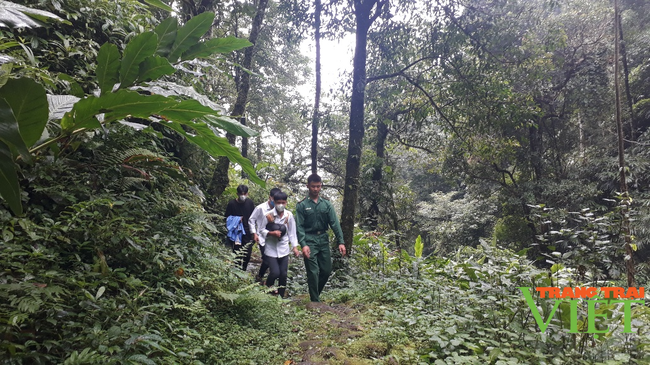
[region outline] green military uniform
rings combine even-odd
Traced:
[[[310,250],[310,257],[305,259],[310,297],[311,301],[318,302],[319,296],[328,280],[332,270],[331,253],[329,243],[328,229],[332,228],[339,244],[344,244],[343,235],[337,215],[333,206],[329,201],[320,197],[316,203],[308,197],[297,204],[295,216],[298,240],[301,247],[309,246]]]

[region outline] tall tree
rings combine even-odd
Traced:
[[[614,71],[615,101],[616,119],[618,139],[618,165],[620,184],[620,190],[623,199],[621,212],[622,232],[624,236],[625,260],[628,287],[632,287],[636,286],[634,277],[635,267],[634,268],[633,250],[631,244],[631,238],[628,206],[630,202],[626,179],[624,150],[624,137],[621,106],[620,84],[619,80],[620,66],[620,44],[622,27],[620,26],[619,5],[618,0],[614,0],[614,20],[615,64]]]
[[[253,63],[253,57],[257,41],[267,7],[268,0],[260,0],[257,4],[256,11],[251,28],[251,31],[248,40],[254,45],[245,50],[242,65],[243,70],[239,70],[237,90],[238,90],[237,98],[232,110],[231,115],[238,117],[241,123],[245,125],[246,121],[245,117],[246,105],[250,88],[250,75],[249,71]],[[208,192],[213,197],[220,196],[229,184],[228,171],[230,164],[229,160],[225,158],[220,158],[214,171]],[[248,151],[248,139],[244,137],[242,140],[242,156],[247,157]],[[227,132],[227,137],[231,145],[235,143],[235,136]]]
[[[321,66],[320,51],[321,29],[320,31],[321,23],[321,17],[322,5],[320,0],[315,0],[314,29],[315,50],[316,54],[315,59],[315,93],[314,108],[312,118],[312,129],[311,152],[311,170],[312,174],[317,174],[318,141],[319,121],[319,114],[321,91]]]
[[[353,64],[352,90],[350,102],[348,152],[346,162],[346,171],[343,202],[342,206],[341,225],[348,254],[350,254],[354,231],[354,224],[359,185],[360,165],[364,131],[365,98],[366,78],[367,44],[369,28],[387,7],[388,0],[354,0],[353,4],[356,26],[356,40]]]

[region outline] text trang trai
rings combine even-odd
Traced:
[[[561,303],[569,303],[570,321],[569,333],[590,333],[595,334],[608,332],[609,328],[605,326],[597,326],[596,318],[601,317],[605,319],[608,315],[607,311],[600,310],[596,306],[608,305],[622,303],[624,333],[632,333],[631,322],[631,309],[633,303],[644,305],[645,292],[643,287],[636,288],[608,287],[566,287],[562,288],[554,287],[540,287],[534,288],[540,299],[556,299],[546,321],[543,320],[530,287],[519,287],[523,294],[542,333],[544,333]],[[579,329],[578,323],[578,303],[587,306],[586,331],[583,320]],[[595,297],[599,299],[591,299]]]

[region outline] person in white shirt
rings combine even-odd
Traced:
[[[264,254],[264,244],[260,242],[260,237],[258,233],[265,227],[267,223],[266,214],[273,210],[274,206],[274,202],[273,198],[275,194],[282,191],[278,188],[274,188],[270,190],[268,201],[262,203],[256,206],[248,221],[249,229],[250,232],[253,237],[253,241],[257,243],[263,258]],[[261,282],[268,268],[268,266],[263,261],[260,267],[259,273],[256,276],[255,281]]]
[[[296,224],[292,213],[285,209],[287,200],[287,194],[283,192],[279,192],[274,195],[275,208],[267,214],[267,220],[268,224],[260,231],[260,244],[265,246],[264,251],[263,261],[269,268],[269,274],[265,283],[269,287],[274,285],[277,278],[278,281],[278,293],[280,297],[284,297],[287,280],[288,263],[289,255],[292,250],[296,257],[300,256],[299,247],[296,233]],[[286,229],[278,229],[279,225],[285,225]]]

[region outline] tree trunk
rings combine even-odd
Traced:
[[[356,24],[356,41],[353,65],[353,74],[350,113],[348,152],[346,162],[346,172],[341,220],[341,226],[348,255],[351,254],[354,231],[354,223],[358,194],[361,156],[364,133],[364,119],[367,51],[367,37],[369,28],[372,23],[379,15],[384,4],[383,0],[354,0],[354,9]],[[376,12],[371,15],[371,10],[377,4]]]
[[[247,70],[251,69],[254,51],[257,40],[268,2],[268,0],[259,0],[255,16],[252,24],[251,31],[248,40],[254,45],[245,49],[244,54],[244,59],[242,63],[242,67]],[[213,175],[208,193],[214,197],[220,196],[229,184],[228,169],[230,165],[227,157],[220,157]],[[239,80],[238,91],[238,95],[234,106],[231,115],[239,117],[242,124],[245,124],[245,112],[248,95],[250,87],[250,75],[247,71],[240,70],[241,74]],[[242,142],[242,153],[243,157],[247,157],[248,149],[248,142],[247,138],[243,137]],[[226,135],[231,145],[235,143],[235,136],[227,132]],[[245,177],[243,171],[241,176]]]
[[[376,160],[374,166],[372,178],[372,189],[371,204],[368,213],[368,227],[372,230],[376,230],[378,226],[379,214],[379,206],[382,190],[383,168],[385,156],[385,143],[388,133],[388,128],[381,118],[377,123],[376,157]]]
[[[620,188],[622,196],[621,209],[621,213],[622,231],[624,235],[625,242],[624,246],[625,250],[625,262],[628,288],[636,286],[634,276],[635,271],[629,221],[629,206],[630,202],[626,180],[624,152],[624,141],[620,94],[619,77],[620,38],[619,34],[620,24],[619,9],[618,0],[614,0],[615,14],[615,32],[616,36],[614,37],[615,45],[615,62],[614,73],[616,118],[618,138],[619,171],[620,181]]]
[[[626,96],[627,106],[629,110],[629,122],[627,125],[627,133],[623,134],[631,141],[635,141],[635,126],[633,108],[633,102],[630,89],[629,78],[629,70],[628,66],[626,50],[625,45],[622,25],[620,13],[619,12],[618,25],[620,51],[621,61],[622,59],[624,81]]]
[[[322,5],[320,0],[315,0],[315,46],[316,50],[315,69],[316,82],[315,89],[315,97],[313,114],[312,119],[312,130],[311,153],[311,171],[313,175],[317,173],[318,142],[319,120],[319,110],[321,91],[321,71],[320,48],[320,37],[321,39],[320,30],[321,20],[320,18]]]
[[[537,125],[533,125],[529,127],[529,141],[531,157],[531,164],[533,169],[534,177],[536,181],[540,181],[542,177],[543,170],[542,169],[542,160],[541,156],[542,152],[542,145],[541,126],[541,122],[538,121]]]

